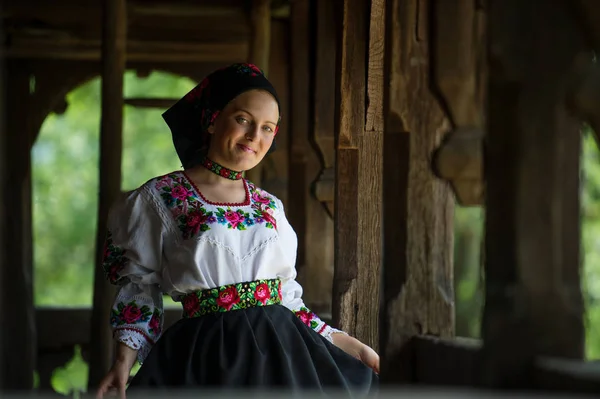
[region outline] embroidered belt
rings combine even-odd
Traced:
[[[269,279],[233,284],[219,287],[190,293],[181,298],[184,310],[183,315],[184,318],[200,317],[207,314],[214,313],[245,309],[253,307],[267,306],[281,303],[282,298],[281,293],[281,283],[279,279]]]

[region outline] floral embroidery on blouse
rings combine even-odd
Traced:
[[[274,212],[277,207],[275,198],[248,181],[248,188],[250,192],[250,212],[245,211],[243,206],[214,206],[210,204],[204,204],[194,188],[182,174],[174,172],[156,179],[155,185],[165,205],[171,212],[184,239],[189,239],[211,229],[211,225],[217,223],[225,226],[229,229],[243,231],[252,226],[261,225],[270,229],[277,229],[277,225]],[[213,206],[215,210],[208,210]]]
[[[162,315],[160,310],[156,308],[155,308],[151,318],[148,324],[148,329],[149,333],[155,336],[159,336],[161,333],[161,323]]]
[[[127,282],[127,278],[123,277],[119,274],[125,266],[127,259],[125,256],[125,250],[113,244],[112,232],[108,231],[105,242],[102,267],[105,273],[107,280],[112,284],[117,285],[121,285]]]
[[[238,283],[200,291],[193,292],[184,296],[181,300],[184,311],[184,317],[189,318],[202,316],[210,313],[225,312],[235,310],[246,309],[251,307],[271,305],[281,303],[281,284],[279,279],[271,279],[269,280],[258,280],[250,282]]]
[[[141,308],[136,304],[135,300],[133,300],[128,303],[120,302],[112,309],[111,324],[115,327],[123,325],[132,325],[140,323],[145,323],[149,321],[153,313],[150,307],[144,304]]]

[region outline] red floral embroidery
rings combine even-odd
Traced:
[[[256,291],[254,292],[254,296],[257,301],[259,301],[265,305],[269,299],[271,294],[269,287],[266,283],[261,283],[263,284],[259,284],[256,288]]]
[[[200,300],[198,296],[191,294],[193,295],[187,295],[183,300],[183,307],[186,313],[190,315],[195,313],[199,310],[200,306]]]
[[[217,305],[227,310],[229,310],[236,304],[240,302],[240,297],[238,291],[235,286],[230,286],[220,292],[217,301]]]

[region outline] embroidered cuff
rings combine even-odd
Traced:
[[[125,328],[118,328],[114,330],[114,339],[118,342],[120,342],[127,346],[131,349],[137,351],[137,360],[141,365],[147,356],[152,346],[147,337],[142,333],[133,329]]]

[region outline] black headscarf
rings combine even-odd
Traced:
[[[211,73],[199,84],[163,114],[163,118],[171,130],[174,146],[184,168],[187,169],[198,164],[209,149],[211,135],[208,132],[208,128],[227,104],[242,93],[255,89],[260,89],[268,92],[275,98],[281,113],[281,105],[275,89],[265,76],[262,70],[254,65],[246,63],[236,63]],[[279,122],[274,133],[278,134]],[[269,152],[274,151],[274,142]]]

